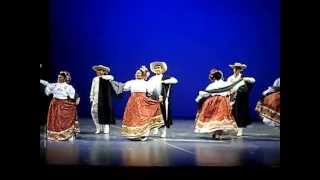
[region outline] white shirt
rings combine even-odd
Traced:
[[[162,95],[161,94],[162,84],[161,82],[163,77],[163,74],[158,74],[160,75],[155,75],[151,77],[148,81],[150,85],[150,86],[153,90],[152,92],[158,96]]]
[[[235,74],[232,75],[228,77],[227,82],[233,83],[234,82],[238,81],[242,76],[242,75],[240,72],[239,74],[236,78]]]
[[[254,83],[255,83],[255,79],[251,77],[244,77],[243,80],[245,81],[242,81],[236,85],[231,89],[231,92],[236,92],[238,88],[246,84],[245,83],[245,82]],[[231,84],[235,82],[236,82],[242,78],[242,74],[240,72],[238,76],[234,76],[236,75],[234,74],[229,77],[228,76],[227,82]]]
[[[232,76],[228,77],[227,82],[233,83],[241,79],[242,78],[242,74],[240,72],[239,74],[236,78],[235,75],[230,75]],[[251,83],[255,83],[255,79],[252,77],[244,77],[243,79],[248,82]]]
[[[155,75],[151,77],[148,81],[150,85],[150,86],[153,90],[154,93],[158,96],[162,95],[161,94],[162,86],[162,82],[163,74],[158,74],[160,75]],[[172,77],[163,81],[164,84],[175,84],[179,81],[176,78]]]
[[[94,102],[96,103],[98,102],[99,86],[99,81],[100,77],[106,80],[112,80],[115,78],[111,75],[103,75],[101,76],[97,76],[93,78],[90,92],[90,102]]]
[[[132,93],[135,92],[142,92],[147,93],[145,92],[152,93],[152,89],[153,90],[149,83],[147,81],[140,79],[134,79],[136,80],[131,80],[126,82],[124,86],[124,91],[131,91]]]
[[[70,85],[64,82],[65,83],[48,83],[45,89],[45,93],[48,95],[53,94],[53,97],[59,99],[68,99],[68,97],[74,99],[75,95],[75,90],[72,85]]]

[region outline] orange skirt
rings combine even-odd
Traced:
[[[270,94],[265,97],[260,101],[257,104],[255,109],[259,114],[262,118],[266,118],[279,125],[280,123],[280,92],[277,92]]]
[[[124,136],[128,138],[137,138],[149,135],[150,130],[154,128],[159,128],[164,126],[164,122],[160,107],[160,102],[151,99],[146,97],[144,93],[132,93],[127,103],[124,114],[123,119],[121,133]]]
[[[74,103],[67,100],[62,100],[54,98],[53,98],[50,104],[48,113],[47,124],[47,129],[48,139],[51,140],[61,141],[62,140],[66,140],[74,136],[75,125],[76,115],[76,106]]]
[[[206,99],[201,108],[197,113],[195,123],[195,132],[198,133],[213,133],[216,131],[221,130],[225,132],[223,133],[236,134],[238,130],[238,129],[231,110],[230,101],[228,97],[222,96],[213,96]]]

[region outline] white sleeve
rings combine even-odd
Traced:
[[[199,95],[203,97],[207,97],[210,96],[210,93],[203,91],[199,91]]]
[[[275,81],[273,85],[275,87],[280,87],[280,78],[279,78],[276,80]]]
[[[268,89],[262,92],[264,93],[261,94],[265,95],[270,92],[274,91],[275,90],[271,87],[268,87]],[[273,83],[273,87],[280,87],[280,78],[279,78]]]
[[[210,96],[210,93],[208,93],[204,91],[199,91],[198,95],[195,100],[197,102],[199,102],[202,98]]]
[[[50,82],[40,79],[40,83],[44,85],[45,86],[47,86],[49,83]]]
[[[102,79],[109,80],[114,80],[114,77],[111,75],[104,75],[100,77],[104,78]]]
[[[199,95],[198,95],[195,100],[197,102],[199,102],[200,101],[202,97]]]
[[[205,90],[208,91],[215,89],[214,83],[213,85],[212,83],[208,85]]]
[[[96,79],[93,79],[92,82],[90,93],[90,102],[93,101],[94,94],[95,82],[94,80]]]
[[[76,98],[75,97],[75,89],[72,87],[74,86],[68,85],[67,92],[68,96],[72,99]]]
[[[76,105],[79,105],[80,101],[80,97],[79,96],[76,100]]]
[[[255,83],[255,79],[251,77],[244,77],[243,79],[248,82],[251,83]]]
[[[56,86],[56,83],[52,83],[51,85],[50,83],[46,86],[45,90],[45,94],[48,95],[52,94],[55,86]]]
[[[270,87],[261,94],[265,95],[270,92],[273,91],[273,88]]]
[[[241,86],[245,85],[245,80],[244,79],[242,80],[232,87],[230,91],[232,93],[236,92]]]
[[[131,89],[132,83],[131,79],[130,81],[127,81],[124,86],[123,90],[126,91],[130,91]]]
[[[178,83],[178,80],[176,78],[172,77],[163,81],[164,84],[174,84]]]

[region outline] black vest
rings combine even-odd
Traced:
[[[98,101],[98,120],[99,124],[115,124],[115,115],[112,103],[112,97],[115,93],[109,80],[102,79],[100,76],[99,80],[99,84]]]

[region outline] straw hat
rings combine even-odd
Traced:
[[[167,66],[165,62],[156,61],[151,63],[150,64],[150,70],[154,73],[155,73],[154,68],[154,67],[159,65],[162,66],[163,71],[160,73],[165,73],[167,70]]]
[[[234,68],[238,67],[239,68],[242,70],[246,69],[247,67],[247,65],[237,62],[233,63],[235,64],[230,64],[229,67]]]
[[[102,65],[96,65],[91,68],[95,71],[103,70],[107,72],[107,73],[110,72],[110,68]]]

